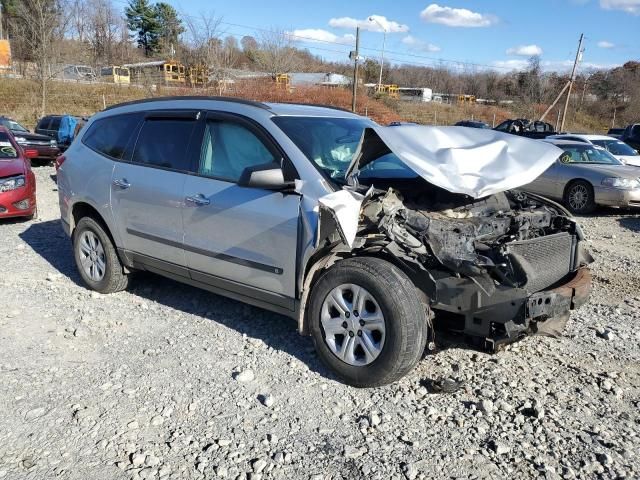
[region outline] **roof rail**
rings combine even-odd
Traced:
[[[324,108],[342,111],[344,112],[353,113],[351,110],[331,105],[323,104],[310,103],[290,102],[273,102],[277,104],[294,105],[307,106]]]
[[[259,108],[270,110],[270,107],[265,103],[254,101],[233,97],[216,96],[166,96],[162,97],[155,97],[131,101],[109,106],[103,110],[106,111],[117,108],[127,106],[155,102],[182,100],[203,100],[207,101],[211,100],[216,101],[220,101],[236,103],[253,106]]]

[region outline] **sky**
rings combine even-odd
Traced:
[[[240,39],[244,34],[259,37],[263,29],[277,29],[288,32],[297,45],[328,60],[347,60],[348,53],[353,47],[356,24],[361,26],[361,53],[364,57],[379,59],[386,30],[386,61],[424,65],[443,63],[453,69],[494,68],[501,71],[523,68],[531,55],[539,55],[545,70],[567,70],[572,66],[581,32],[585,35],[581,69],[609,68],[631,60],[640,60],[640,0],[525,0],[441,1],[437,3],[419,0],[293,0],[235,0],[222,2],[213,0],[168,0],[183,14],[196,17],[203,13],[222,17],[221,30]]]

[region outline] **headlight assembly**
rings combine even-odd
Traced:
[[[608,177],[603,180],[602,184],[609,187],[626,190],[632,190],[640,187],[640,182],[636,179],[623,178],[615,177]]]
[[[24,175],[20,175],[3,179],[0,180],[0,192],[5,192],[17,189],[26,186],[26,180]]]

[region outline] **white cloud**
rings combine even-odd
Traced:
[[[604,40],[597,42],[597,46],[600,48],[607,49],[611,49],[615,47],[615,44],[611,42]]]
[[[501,60],[493,61],[491,65],[500,69],[506,69],[519,71],[526,70],[529,66],[529,61],[522,59],[511,59],[509,60]],[[543,70],[547,72],[555,71],[558,72],[569,72],[573,65],[573,60],[564,60],[560,61],[544,61],[540,64]],[[602,64],[587,62],[580,62],[580,71],[591,70],[598,70],[615,68],[621,65],[618,64]]]
[[[411,49],[420,51],[433,53],[441,51],[441,48],[438,46],[424,41],[416,38],[410,35],[406,35],[401,41],[402,43],[406,45]]]
[[[534,44],[530,45],[523,45],[515,47],[510,48],[506,50],[506,54],[509,55],[525,56],[529,57],[534,56],[542,56],[543,52],[542,48]]]
[[[336,28],[354,29],[359,26],[362,30],[366,30],[376,32],[381,32],[385,31],[389,33],[409,32],[409,26],[388,19],[384,16],[378,15],[371,15],[370,17],[363,19],[357,19],[349,17],[332,18],[328,21],[330,26]]]
[[[529,64],[527,60],[513,59],[509,60],[501,60],[493,61],[492,64],[494,67],[502,69],[523,70],[527,68]]]
[[[488,27],[498,22],[498,18],[494,15],[477,13],[467,9],[461,8],[453,8],[436,4],[430,4],[419,14],[424,22],[441,24],[451,27]]]
[[[355,41],[355,36],[351,34],[348,34],[341,36],[336,35],[326,30],[320,29],[297,29],[286,33],[293,41],[302,42],[323,43],[330,42],[334,43],[353,44]]]
[[[600,5],[603,9],[610,10],[619,10],[635,15],[640,15],[640,0],[600,0]]]

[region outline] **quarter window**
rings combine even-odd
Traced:
[[[118,160],[125,159],[131,154],[125,156],[125,151],[132,135],[135,131],[141,118],[141,114],[124,114],[110,117],[94,121],[87,132],[83,137],[82,142],[90,148],[104,155]]]
[[[147,119],[141,129],[136,145],[132,160],[135,163],[182,171],[192,171],[191,162],[188,153],[189,142],[196,122],[192,119],[181,119],[177,118],[163,119]]]
[[[275,162],[274,156],[259,138],[247,128],[237,123],[225,121],[209,121],[206,126],[200,161],[199,173],[203,175],[237,182],[245,168]]]

